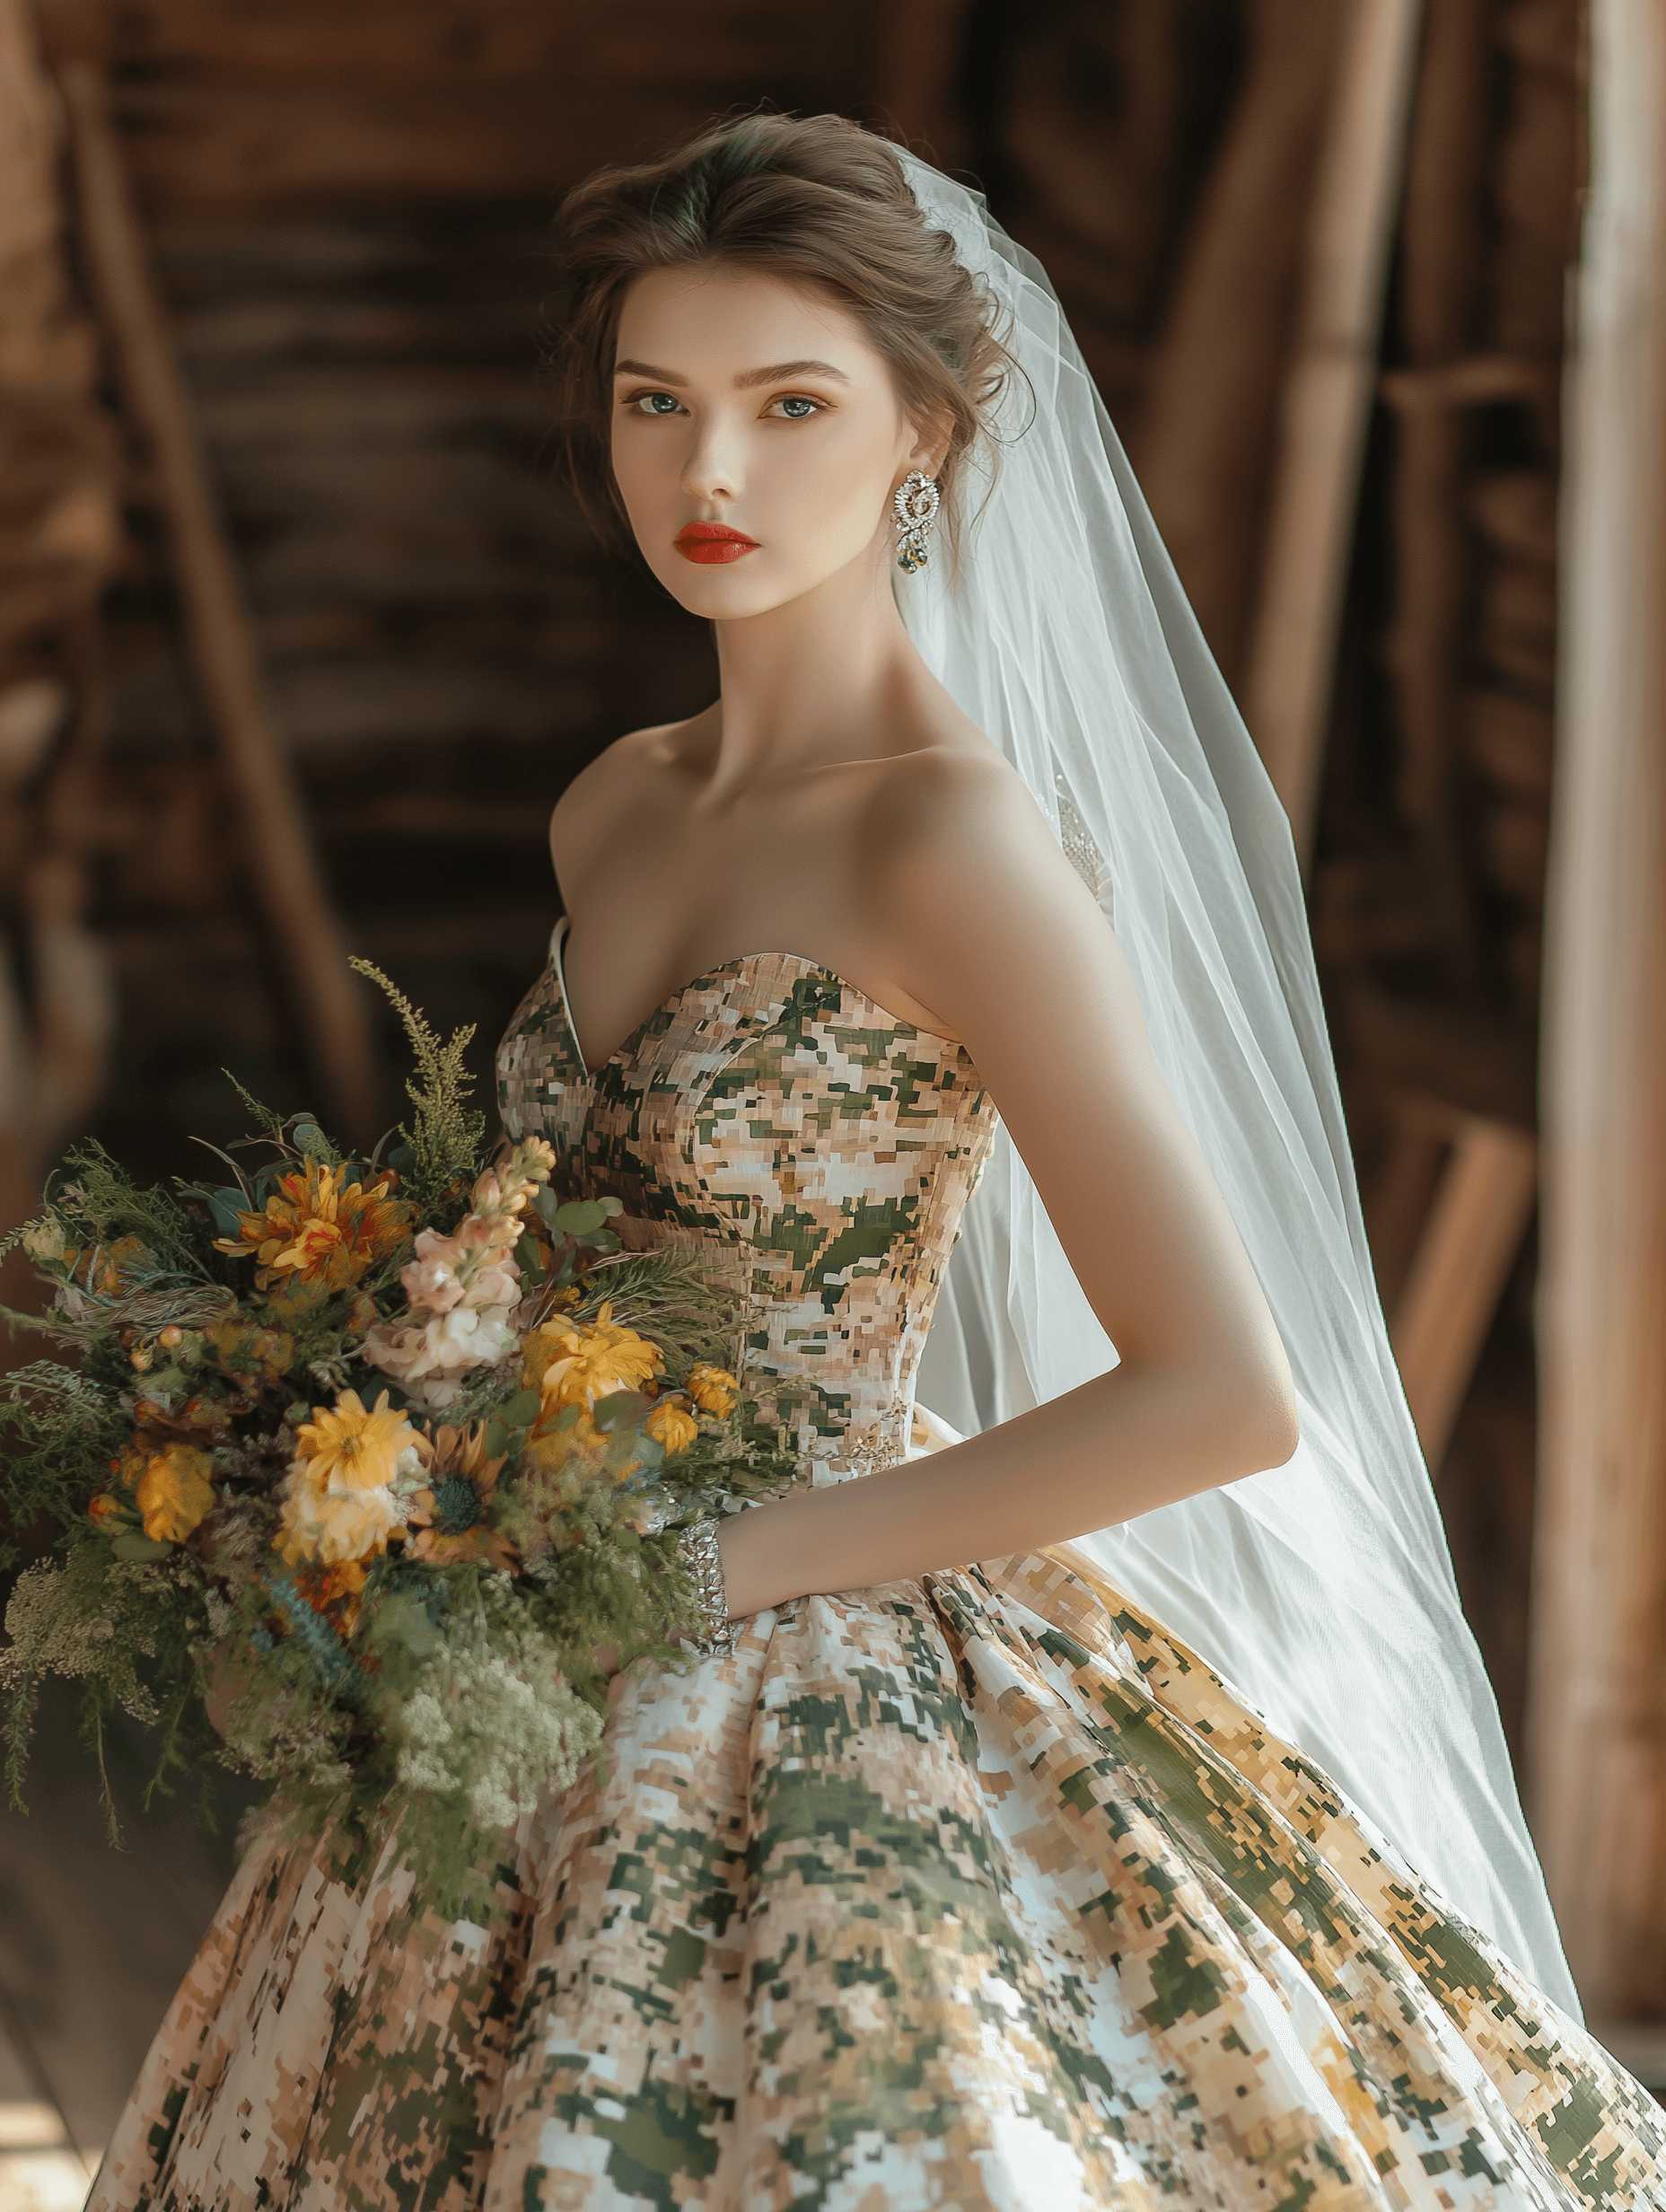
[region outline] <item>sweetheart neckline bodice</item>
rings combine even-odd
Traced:
[[[571,926],[569,916],[557,920],[550,939],[549,963],[555,979],[562,1016],[576,1062],[585,1081],[592,1083],[611,1067],[628,1060],[659,1016],[671,1013],[700,988],[765,961],[790,961],[862,1000],[896,1027],[953,1051],[960,1049],[959,1040],[895,1014],[849,979],[825,963],[800,952],[774,949],[736,954],[697,974],[671,991],[627,1031],[618,1045],[592,1066],[584,1054],[572,1010],[565,968],[565,953]]]

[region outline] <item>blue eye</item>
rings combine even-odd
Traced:
[[[817,402],[800,396],[786,396],[776,403],[786,419],[802,419],[820,410]]]

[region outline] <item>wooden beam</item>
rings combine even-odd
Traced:
[[[290,974],[313,1054],[329,1089],[329,1105],[348,1143],[366,1143],[374,1136],[381,1095],[366,999],[347,969],[297,784],[263,702],[255,633],[241,593],[233,557],[215,508],[191,408],[152,278],[118,140],[110,121],[103,77],[92,65],[73,61],[60,77],[70,120],[83,245],[98,301],[114,341],[127,401],[152,451],[194,667],[241,812],[253,883]]]
[[[1541,1315],[1541,1455],[1529,1737],[1536,1830],[1572,1963],[1588,2010],[1600,2023],[1666,2015],[1666,636],[1660,611],[1666,600],[1666,18],[1655,0],[1595,0],[1591,11],[1593,169],[1584,228],[1563,501],[1563,671],[1553,793],[1543,1091],[1546,1172]]]
[[[1241,679],[1269,485],[1268,452],[1277,422],[1319,152],[1335,89],[1337,44],[1333,11],[1314,11],[1310,0],[1257,0],[1245,14],[1248,48],[1241,86],[1193,214],[1147,375],[1147,396],[1130,449],[1139,481],[1215,659],[1231,684]]]
[[[1377,371],[1378,336],[1422,16],[1421,0],[1353,0],[1316,189],[1299,337],[1286,382],[1258,604],[1253,621],[1243,694],[1246,717],[1287,812],[1304,863],[1311,845],[1363,455]]]
[[[1397,1303],[1390,1337],[1426,1460],[1438,1470],[1537,1199],[1537,1146],[1527,1132],[1479,1117],[1454,1116],[1451,1150]]]

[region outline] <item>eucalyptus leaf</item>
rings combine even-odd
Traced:
[[[112,1540],[110,1548],[114,1558],[127,1563],[145,1563],[158,1560],[171,1555],[176,1549],[174,1543],[162,1540],[150,1538],[136,1531],[126,1531]]]
[[[604,1199],[571,1201],[559,1207],[551,1218],[553,1226],[562,1233],[574,1237],[586,1238],[601,1229],[612,1213],[621,1210],[618,1201]]]
[[[598,1428],[605,1432],[609,1431],[622,1423],[636,1423],[653,1403],[642,1393],[630,1390],[620,1390],[597,1400],[592,1409],[592,1417]]]
[[[536,1419],[541,1407],[541,1396],[539,1391],[529,1389],[518,1392],[496,1409],[495,1421],[509,1427],[525,1427]]]
[[[498,1458],[506,1453],[509,1442],[509,1430],[501,1419],[492,1419],[487,1426],[485,1443],[486,1452],[488,1458]]]
[[[533,1286],[541,1285],[546,1279],[546,1272],[537,1242],[530,1231],[522,1233],[515,1247],[514,1256],[523,1281]]]

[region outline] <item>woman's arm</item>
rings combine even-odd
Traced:
[[[1071,1539],[1286,1461],[1298,1439],[1293,1387],[1275,1325],[1223,1200],[1165,1088],[1151,1050],[1131,975],[1094,900],[1075,875],[1027,791],[1005,763],[926,754],[893,792],[868,891],[899,955],[895,981],[969,1051],[1035,1182],[1088,1299],[1121,1356],[1113,1372],[976,1438],[873,1478],[802,1493],[726,1520],[720,1534],[731,1609],[739,1617],[799,1594],[862,1588]]]

